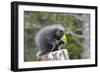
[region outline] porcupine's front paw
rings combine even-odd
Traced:
[[[60,39],[59,44],[65,44],[65,43],[62,39],[61,41]]]
[[[65,44],[65,42],[61,40],[57,41],[56,40],[56,45]]]

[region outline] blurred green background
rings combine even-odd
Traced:
[[[71,59],[81,59],[86,57],[82,57],[82,52],[83,53],[84,53],[84,50],[85,47],[84,47],[86,43],[84,45],[84,41],[86,37],[84,39],[84,35],[86,35],[87,36],[84,31],[87,28],[84,28],[85,25],[83,24],[87,22],[89,23],[89,14],[82,14],[76,13],[78,14],[72,13],[60,13],[48,12],[44,12],[28,11],[24,11],[24,61],[35,61],[36,59],[36,53],[37,49],[36,51],[37,48],[35,42],[35,36],[39,30],[45,26],[49,25],[60,24],[64,26],[65,28],[65,30],[68,34],[68,39],[67,44],[66,44],[63,46],[61,47],[68,50],[70,60]],[[86,26],[88,28],[89,30],[89,26]],[[87,33],[89,36],[89,31]],[[89,43],[87,46],[89,47]],[[90,41],[88,40],[87,40],[88,42]],[[84,56],[85,54],[83,54]]]

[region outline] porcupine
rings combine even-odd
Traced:
[[[39,56],[44,55],[50,52],[51,50],[54,51],[58,50],[61,44],[64,44],[65,42],[61,40],[62,37],[64,33],[64,27],[60,25],[50,25],[45,27],[41,29],[39,29],[41,30],[37,32],[39,33],[37,33],[35,38],[36,44],[38,49],[36,50],[38,50],[36,55]],[[55,44],[55,46],[53,50],[52,49]]]

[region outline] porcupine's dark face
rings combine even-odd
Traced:
[[[64,31],[62,30],[56,29],[56,36],[58,40],[60,40],[64,33]]]

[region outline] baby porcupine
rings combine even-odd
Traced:
[[[38,50],[37,54],[35,55],[39,56],[47,54],[48,53],[52,51],[50,50],[54,51],[58,50],[58,49],[60,45],[66,43],[60,39],[62,38],[62,37],[64,33],[64,27],[60,25],[49,25],[51,26],[47,26],[41,29],[37,34],[35,38],[36,43]],[[53,50],[52,49],[55,44],[55,46]]]

